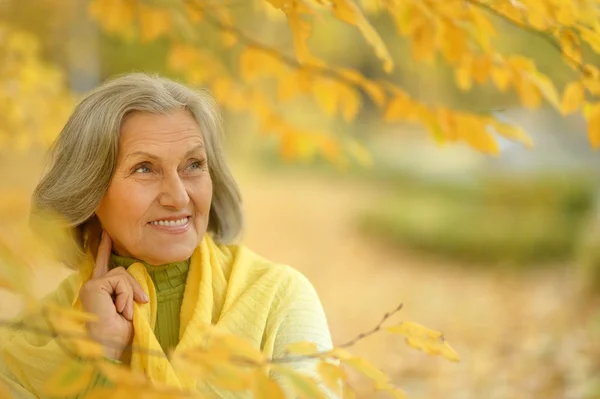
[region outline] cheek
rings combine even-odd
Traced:
[[[141,221],[152,201],[150,190],[131,184],[118,184],[112,183],[102,201],[97,213],[101,221],[106,228],[116,229],[120,231],[112,234],[134,229]]]
[[[211,203],[212,199],[212,182],[210,178],[207,178],[196,184],[194,184],[190,191],[190,196],[193,202],[195,208],[203,214],[207,214],[210,208]]]

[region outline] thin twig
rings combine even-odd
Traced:
[[[271,55],[291,67],[297,69],[304,69],[323,76],[332,77],[348,85],[353,87],[357,85],[356,81],[352,80],[335,70],[330,68],[308,63],[303,65],[293,57],[287,55],[275,48],[267,45],[249,36],[241,30],[222,21],[207,11],[198,1],[190,0],[183,0],[190,5],[203,13],[205,19],[208,23],[221,30],[229,32],[235,35],[240,42],[249,47],[253,47]]]
[[[347,342],[343,344],[335,346],[335,348],[348,348],[354,345],[360,341],[380,331],[382,326],[384,322],[397,313],[403,308],[403,304],[401,302],[395,309],[390,312],[385,313],[384,315],[377,325],[371,330],[367,332],[359,334],[358,336]],[[300,359],[310,359],[328,357],[333,357],[330,350],[326,351],[318,352],[308,355],[300,355],[283,358],[276,359],[272,359],[269,363],[286,363],[299,360]]]
[[[108,347],[120,349],[121,347],[125,351],[144,353],[151,356],[167,357],[164,352],[149,349],[131,344],[124,347],[119,343],[109,340],[96,341],[86,334],[58,330],[54,328],[48,316],[47,309],[43,309],[42,314],[50,327],[50,330],[37,327],[27,324],[23,321],[6,320],[0,319],[0,327],[5,327],[18,330],[22,330],[31,332],[56,339],[61,348],[69,355],[80,360],[96,360],[91,358],[82,357],[75,353],[61,342],[61,339],[77,339],[95,342]],[[397,308],[392,311],[385,314],[377,325],[371,330],[361,334],[349,341],[336,347],[337,348],[348,348],[354,345],[360,341],[380,331],[383,324],[387,320],[402,309],[403,304],[400,304]],[[289,363],[309,358],[330,357],[330,351],[314,353],[310,355],[271,359],[267,360],[266,363],[276,364],[277,363]],[[237,358],[233,360],[242,361],[248,363],[246,359]],[[256,362],[250,362],[251,365]]]
[[[53,338],[62,338],[73,339],[96,342],[101,345],[116,349],[123,349],[124,351],[144,353],[153,356],[166,357],[165,353],[161,351],[152,350],[135,345],[128,345],[124,347],[119,343],[113,340],[102,340],[96,341],[86,334],[66,331],[61,331],[54,328],[51,323],[49,323],[50,329],[44,329],[27,324],[23,321],[15,321],[3,319],[0,319],[0,327],[4,327],[13,329],[26,331]]]
[[[354,345],[361,340],[370,336],[380,331],[381,328],[385,321],[386,321],[391,317],[397,313],[403,308],[403,304],[401,302],[397,307],[397,308],[390,312],[386,313],[377,325],[372,330],[365,333],[360,334],[355,338],[345,343],[338,346],[340,348],[346,348],[350,347]]]

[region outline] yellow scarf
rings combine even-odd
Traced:
[[[247,339],[269,357],[277,355],[275,338],[284,322],[287,308],[294,306],[289,293],[303,290],[309,299],[316,298],[303,277],[289,267],[272,263],[242,246],[218,245],[207,234],[192,256],[181,310],[180,325],[180,340],[175,353],[199,346],[200,331],[208,324],[216,325],[225,332],[239,335]],[[0,382],[11,384],[15,390],[39,396],[44,382],[68,355],[51,337],[45,337],[30,331],[10,331],[0,331],[0,345],[5,363],[0,362]],[[140,263],[133,263],[128,270],[148,294],[150,301],[146,304],[135,304],[133,324],[135,329],[132,345],[156,351],[163,351],[153,331],[157,314],[156,291],[144,266]],[[166,358],[133,351],[130,368],[144,373],[154,382],[185,389],[201,389],[202,382],[177,373]],[[79,278],[75,275],[66,279],[56,291],[46,299],[65,307],[80,307],[77,294],[81,285],[91,274],[92,263],[88,261],[81,266]],[[307,329],[313,326],[318,333],[323,332],[323,339],[328,346],[328,334],[324,318],[317,302],[313,301],[316,307],[310,311],[316,316],[314,322],[307,318],[302,321],[302,328]],[[294,325],[289,325],[290,331],[298,330]]]

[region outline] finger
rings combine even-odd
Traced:
[[[130,282],[123,276],[115,276],[110,279],[111,287],[113,287],[113,291],[115,296],[115,306],[118,313],[119,313],[128,320],[132,320],[133,316],[133,291]]]
[[[110,236],[103,230],[93,271],[92,278],[96,278],[104,276],[108,273],[110,255],[111,251],[112,243]]]
[[[146,303],[150,300],[139,283],[128,271],[121,267],[119,268],[113,269],[112,273],[125,276],[130,284],[132,288],[134,300],[139,303]]]

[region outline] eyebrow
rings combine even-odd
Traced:
[[[129,153],[126,157],[126,159],[128,159],[135,156],[142,156],[151,159],[155,160],[159,160],[160,158],[153,154],[142,151],[137,151],[135,152]],[[187,157],[192,154],[199,150],[204,148],[204,144],[199,144],[185,153],[184,158]]]

